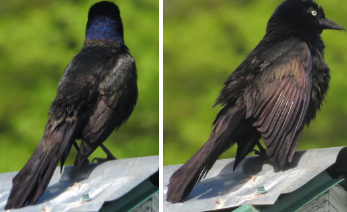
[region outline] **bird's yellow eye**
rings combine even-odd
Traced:
[[[314,16],[318,15],[317,14],[317,11],[314,10],[310,13]]]

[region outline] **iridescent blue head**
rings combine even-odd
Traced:
[[[86,32],[86,37],[85,44],[92,43],[97,43],[101,42],[108,43],[112,43],[116,42],[124,45],[123,32],[123,26],[119,11],[118,6],[111,2],[106,1],[102,1],[95,4],[91,7],[89,11]]]

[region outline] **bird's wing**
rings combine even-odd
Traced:
[[[267,154],[272,161],[277,160],[283,165],[286,161],[290,162],[294,153],[304,127],[304,120],[310,100],[310,95],[312,87],[311,77],[312,59],[310,51],[307,45],[301,42],[288,46],[287,50],[277,55],[271,61],[265,61],[264,65],[259,73],[254,76],[245,91],[244,96],[247,109],[246,118],[249,119],[261,134],[267,149]],[[277,52],[277,47],[271,50]]]
[[[135,106],[138,95],[136,81],[137,80],[135,63],[130,54],[122,54],[122,56],[118,56],[110,59],[107,66],[109,71],[108,73],[100,83],[99,88],[99,97],[94,109],[89,119],[82,132],[82,143],[79,155],[78,155],[74,164],[78,166],[106,139],[114,129],[118,128],[121,124],[125,122],[132,112]]]

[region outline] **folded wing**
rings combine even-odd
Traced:
[[[304,126],[305,118],[310,101],[310,96],[312,88],[312,81],[311,77],[312,61],[310,50],[306,44],[301,42],[294,45],[287,51],[277,56],[275,60],[271,61],[267,61],[267,65],[263,66],[259,73],[252,79],[252,86],[247,87],[245,91],[245,101],[247,108],[246,118],[250,120],[252,124],[261,134],[265,143],[268,155],[271,161],[277,160],[283,165],[286,161],[290,162],[302,133]]]

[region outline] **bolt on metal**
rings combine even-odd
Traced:
[[[258,186],[257,193],[258,194],[263,194],[267,193],[267,192],[264,187],[265,186],[262,185]]]
[[[82,202],[87,202],[92,200],[90,197],[88,192],[86,192],[82,193],[81,203]]]

